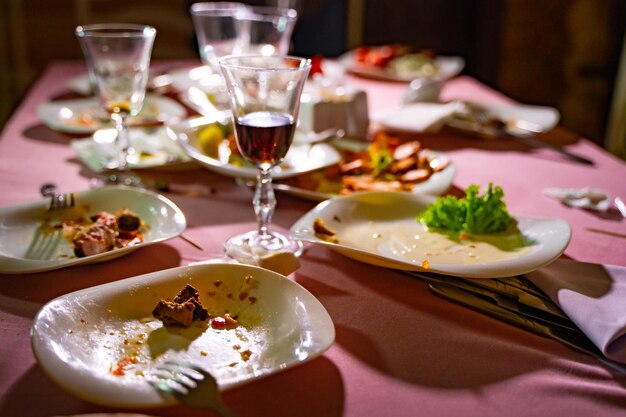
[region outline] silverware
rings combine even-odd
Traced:
[[[466,111],[452,116],[447,122],[449,126],[455,129],[471,132],[490,137],[506,137],[517,141],[533,148],[539,148],[550,149],[559,153],[567,158],[576,162],[588,165],[594,165],[593,161],[584,157],[574,154],[561,147],[541,140],[535,137],[536,134],[545,132],[540,125],[524,120],[518,120],[502,121],[488,114],[486,110],[478,105],[466,103]]]
[[[179,402],[190,407],[197,408],[208,408],[214,411],[223,417],[236,417],[236,414],[224,404],[219,393],[217,382],[213,376],[207,371],[193,364],[176,362],[169,361],[156,369],[158,370],[152,373],[148,381],[154,388],[161,392],[175,397]]]
[[[56,185],[49,183],[44,183],[40,188],[40,192],[42,196],[51,198],[50,207],[49,205],[48,211],[54,211],[72,208],[75,204],[75,197],[73,193],[56,193]]]
[[[626,238],[626,234],[600,229],[594,228],[584,228],[587,230],[596,233],[604,234],[616,237],[625,238]]]
[[[515,313],[490,302],[479,296],[459,288],[444,284],[429,284],[429,288],[436,294],[442,297],[466,306],[544,337],[552,338],[572,348],[592,356],[611,368],[626,375],[626,366],[604,357],[602,353],[587,337],[582,331],[544,324],[522,314]]]
[[[564,313],[555,305],[551,301],[547,301],[532,294],[524,292],[509,285],[494,279],[478,280],[468,280],[461,278],[429,274],[413,273],[410,274],[431,283],[449,285],[466,291],[481,297],[490,302],[506,310],[526,316],[547,324],[577,331],[578,329]]]

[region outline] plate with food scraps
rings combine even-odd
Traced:
[[[75,265],[107,261],[119,257],[146,246],[173,238],[181,234],[186,227],[185,217],[179,208],[167,198],[146,190],[119,186],[111,186],[73,193],[75,204],[73,208],[49,211],[50,199],[46,198],[34,202],[8,207],[0,208],[0,216],[3,220],[0,229],[0,273],[31,273],[57,269]]]
[[[445,81],[461,73],[465,65],[464,59],[457,56],[439,56],[428,50],[413,52],[409,48],[399,45],[384,45],[380,46],[364,46],[349,52],[339,59],[344,64],[349,72],[358,76],[377,79],[386,81],[407,82],[417,79],[428,79]]]
[[[471,278],[496,278],[528,273],[552,262],[564,252],[571,238],[571,228],[565,220],[551,218],[513,217],[515,225],[500,233],[477,235],[431,231],[417,220],[417,216],[424,211],[436,198],[412,193],[386,192],[368,192],[339,197],[321,203],[298,220],[292,227],[290,233],[293,238],[326,246],[346,256],[369,264],[402,270],[432,272],[447,275]]]
[[[178,267],[109,283],[64,295],[45,305],[36,316],[31,332],[33,350],[39,364],[53,380],[68,391],[85,400],[107,406],[124,407],[155,407],[175,404],[175,398],[161,395],[148,382],[155,377],[155,368],[169,361],[192,363],[213,374],[221,391],[245,384],[309,361],[325,352],[334,342],[335,332],[331,318],[320,302],[302,286],[277,273],[250,265],[227,263],[210,263]],[[179,305],[189,306],[181,314]]]
[[[276,189],[284,191],[303,198],[315,201],[322,201],[336,196],[366,191],[404,191],[419,194],[440,195],[446,192],[452,184],[456,171],[455,165],[449,157],[444,153],[425,148],[419,141],[401,141],[393,136],[379,132],[371,142],[346,139],[337,139],[331,142],[341,155],[341,161],[326,168],[281,180],[276,185]]]
[[[258,174],[259,170],[243,158],[238,150],[233,132],[232,125],[228,119],[216,115],[212,117],[199,117],[168,125],[167,130],[169,136],[178,143],[187,155],[205,168],[226,176],[238,178],[255,179]],[[339,152],[332,146],[325,143],[312,144],[293,144],[287,153],[283,161],[272,169],[272,177],[276,180],[289,177],[329,166],[339,162],[340,158]]]
[[[94,97],[82,99],[48,102],[40,105],[37,109],[37,113],[42,122],[52,129],[73,134],[91,134],[100,129],[113,127],[113,124],[107,112],[102,108],[98,99]],[[142,109],[138,115],[129,118],[129,126],[148,125],[157,125],[183,119],[187,114],[187,110],[180,104],[170,98],[151,94],[147,94]]]
[[[128,162],[130,169],[145,169],[162,168],[175,169],[194,168],[195,164],[191,163],[191,159],[182,150],[178,145],[169,138],[163,126],[150,128],[131,128],[127,130],[134,153],[129,155]],[[102,172],[107,163],[116,160],[117,154],[115,143],[118,132],[114,129],[101,129],[94,133],[91,138],[73,140],[70,145],[82,162],[94,172]]]

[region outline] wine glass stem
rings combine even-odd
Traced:
[[[128,156],[130,145],[127,126],[127,119],[126,115],[118,113],[113,113],[111,116],[114,121],[117,134],[115,145],[118,161],[118,171],[129,171],[128,160]]]
[[[260,170],[260,171],[257,177],[257,184],[253,203],[255,212],[257,216],[258,226],[258,233],[261,237],[265,237],[269,236],[269,227],[276,205],[276,201],[272,185],[272,180],[270,170]]]

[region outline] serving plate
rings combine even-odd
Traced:
[[[108,115],[101,106],[96,97],[82,99],[48,102],[40,105],[37,109],[37,113],[42,122],[52,129],[73,134],[90,134],[100,129],[114,127]],[[175,121],[184,118],[187,114],[186,109],[181,105],[172,99],[157,95],[147,94],[141,112],[136,116],[129,118],[129,126],[145,124],[155,124]]]
[[[331,318],[320,302],[300,285],[274,272],[257,267],[239,264],[198,264],[160,271],[81,290],[58,298],[45,305],[36,316],[32,329],[32,346],[39,365],[51,378],[68,391],[85,400],[109,406],[124,407],[154,407],[172,404],[174,399],[159,394],[148,382],[154,367],[169,360],[191,362],[210,372],[216,378],[220,391],[232,388],[306,362],[322,354],[334,342],[335,332]],[[198,290],[200,302],[214,315],[223,315],[227,312],[238,319],[240,325],[233,329],[217,329],[206,322],[195,322],[189,327],[165,327],[150,314],[160,299],[172,299],[188,283]],[[110,370],[117,367],[120,360],[131,355],[136,363],[124,370],[123,375],[114,375]],[[248,282],[244,279],[248,276],[253,278]],[[244,360],[246,350],[249,358]]]
[[[444,81],[453,77],[461,73],[465,66],[465,61],[462,57],[454,56],[438,56],[433,59],[439,71],[435,75],[426,77],[421,77],[413,75],[401,75],[387,69],[368,65],[364,65],[355,61],[354,57],[355,51],[349,51],[339,59],[350,73],[358,76],[386,81],[403,82],[409,82],[417,78],[437,80]]]
[[[474,236],[468,240],[461,240],[456,236],[445,236],[426,231],[415,219],[432,201],[434,197],[398,192],[368,192],[335,198],[321,203],[298,220],[290,230],[291,236],[297,239],[326,246],[346,256],[369,264],[396,269],[422,271],[469,278],[498,278],[527,273],[550,263],[563,253],[571,239],[571,228],[567,222],[560,219],[516,217],[518,232],[514,231],[486,236]],[[313,229],[313,223],[318,218],[322,219],[329,228],[335,232],[339,243],[331,243],[317,236]]]
[[[8,207],[0,208],[0,273],[10,273],[14,274],[47,271],[82,264],[107,261],[127,254],[133,251],[152,244],[176,237],[182,233],[186,227],[186,220],[180,209],[168,199],[160,195],[144,190],[119,186],[112,186],[74,193],[76,204],[75,208],[51,212],[47,211],[50,202],[48,198],[29,203]],[[50,225],[58,224],[62,221],[103,211],[114,213],[122,208],[126,208],[137,214],[148,227],[143,235],[144,241],[136,245],[113,250],[95,255],[78,258],[74,256],[72,244],[59,233],[50,231]]]
[[[154,128],[129,128],[128,133],[131,144],[135,151],[134,157],[128,159],[129,169],[175,168],[193,167],[192,161],[177,144],[172,141],[167,134],[164,127]],[[69,144],[84,164],[95,172],[101,172],[105,163],[116,158],[116,150],[114,144],[117,134],[116,129],[103,129],[94,133],[91,138],[75,140]]]
[[[203,130],[217,123],[224,123],[217,115],[213,117],[201,117],[189,119],[176,123],[167,126],[167,132],[171,139],[177,142],[188,156],[204,167],[220,174],[231,177],[253,179],[257,177],[258,169],[239,158],[238,164],[232,163],[228,150],[220,148],[214,157],[205,154],[201,149],[198,142],[199,135]],[[339,162],[340,158],[339,152],[330,145],[322,143],[311,146],[307,144],[298,145],[294,143],[289,150],[283,162],[272,169],[272,177],[276,180],[293,176],[325,167]]]

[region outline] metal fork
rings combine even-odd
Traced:
[[[187,406],[195,408],[208,408],[214,411],[223,417],[237,417],[237,415],[224,404],[219,393],[217,383],[214,377],[208,372],[194,364],[169,361],[158,367],[157,371],[152,373],[152,378],[147,380],[154,388],[163,393],[173,396],[181,403]]]
[[[45,197],[50,197],[51,199],[50,205],[47,211],[54,211],[72,208],[75,206],[75,198],[73,193],[65,193],[61,194],[56,192],[56,185],[50,183],[46,183],[41,186],[40,190],[41,194]]]
[[[44,231],[40,226],[35,231],[33,238],[24,255],[24,258],[35,260],[48,260],[56,258],[56,250],[63,238],[63,234],[61,230],[55,229],[49,232]]]

